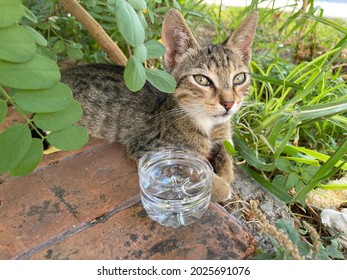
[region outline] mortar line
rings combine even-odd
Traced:
[[[100,216],[93,219],[88,222],[84,222],[55,235],[42,242],[31,248],[19,254],[11,259],[16,260],[22,260],[27,259],[37,253],[45,249],[79,233],[85,230],[93,227],[98,224],[106,222],[110,218],[121,211],[130,207],[134,205],[140,201],[140,194],[133,196],[130,199],[126,200],[121,204],[115,208],[107,212]]]

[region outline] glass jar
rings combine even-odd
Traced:
[[[162,148],[147,153],[140,159],[138,169],[141,193],[141,200],[144,207],[150,218],[164,226],[168,226],[176,228],[180,226],[186,226],[196,221],[201,217],[208,207],[211,197],[211,193],[213,170],[212,166],[207,160],[196,153],[188,150],[177,148]]]

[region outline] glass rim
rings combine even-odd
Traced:
[[[139,159],[138,164],[138,174],[147,180],[152,181],[146,173],[145,162],[147,160],[150,162],[147,165],[147,167],[154,163],[156,161],[153,159],[165,160],[169,161],[170,160],[176,160],[174,158],[164,157],[165,153],[169,155],[174,154],[178,155],[177,159],[190,159],[192,164],[197,163],[205,168],[204,173],[208,171],[211,175],[209,176],[211,181],[212,181],[213,172],[213,168],[210,162],[205,158],[198,153],[189,149],[185,147],[176,146],[172,147],[173,146],[166,146],[168,147],[163,147],[152,150],[147,152]],[[161,157],[159,153],[164,153]]]

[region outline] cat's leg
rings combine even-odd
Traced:
[[[211,163],[214,169],[215,173],[213,177],[212,196],[212,201],[221,202],[226,200],[231,197],[231,185],[234,179],[233,164],[231,156],[227,152],[224,147],[222,143],[216,143],[213,148],[211,156]]]
[[[224,140],[231,140],[231,125],[228,121],[227,123],[221,124],[215,127],[212,131],[211,138],[214,144],[210,156],[213,167],[215,172],[213,180],[212,196],[212,200],[220,202],[225,200],[231,197],[231,185],[234,178],[233,165],[232,159],[225,149],[223,143]]]

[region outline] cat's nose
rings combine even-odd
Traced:
[[[231,109],[233,106],[234,105],[234,101],[225,101],[221,102],[221,104],[227,111]]]

